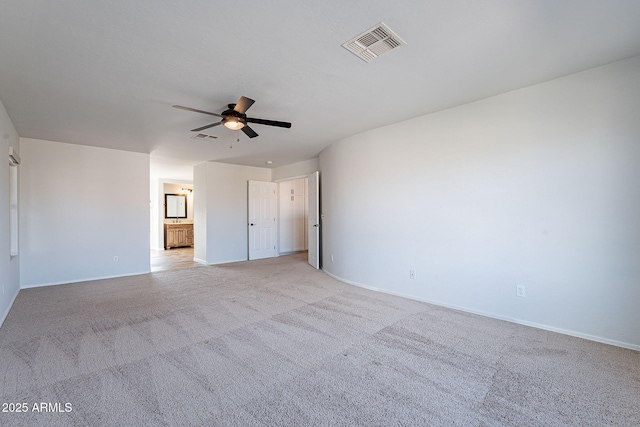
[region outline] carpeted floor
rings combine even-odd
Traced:
[[[159,272],[146,275],[34,289],[21,291],[0,332],[0,426],[357,426],[575,426],[640,426],[640,353],[375,292],[344,284],[308,266],[300,255],[259,261]]]

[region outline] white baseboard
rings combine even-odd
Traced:
[[[305,252],[305,250],[295,250],[293,251],[289,251],[277,253],[279,254],[276,256],[284,256],[297,254]]]
[[[55,282],[43,283],[37,284],[21,285],[21,289],[26,289],[43,287],[60,285],[93,281],[109,279],[147,274],[151,272],[150,269],[146,271],[126,274],[108,276],[92,277],[75,280]]]
[[[231,263],[248,261],[247,257],[242,259],[233,260],[217,262],[211,263],[206,264],[208,265],[216,265],[227,264]]]
[[[452,309],[518,324],[558,333],[597,342],[633,350],[640,351],[640,345],[610,339],[580,332],[568,330],[538,323],[532,322],[491,313],[445,303],[415,296],[386,290],[362,284],[339,277],[322,268],[323,272],[335,279],[348,284],[375,291],[402,297],[427,303]]]
[[[19,293],[20,289],[17,289],[14,294],[6,310],[2,314],[0,318],[0,327],[2,326],[12,307]]]
[[[209,264],[205,261],[207,260],[203,260],[199,258],[195,258],[194,256],[193,261],[200,264],[208,265]]]

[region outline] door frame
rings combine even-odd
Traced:
[[[308,216],[308,262],[311,266],[317,269],[322,269],[322,246],[321,242],[322,238],[322,224],[321,224],[323,215],[321,209],[321,185],[320,172],[316,171],[311,174],[308,174],[308,197],[309,201]],[[315,198],[313,205],[315,205],[315,210],[312,211],[311,193],[312,181],[315,181],[315,187],[313,191]],[[312,259],[312,233],[315,233],[315,246],[314,244],[315,259]]]

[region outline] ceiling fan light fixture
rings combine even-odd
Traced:
[[[242,129],[245,125],[245,123],[240,119],[236,117],[228,116],[223,119],[223,122],[224,126],[231,130],[238,130]]]

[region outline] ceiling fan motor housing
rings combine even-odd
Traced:
[[[223,124],[229,128],[233,129],[235,128],[239,129],[247,125],[246,119],[246,115],[238,112],[234,110],[235,104],[228,104],[229,110],[222,112],[223,120]],[[237,122],[243,124],[240,126],[234,126],[230,127],[225,124],[231,122]]]

